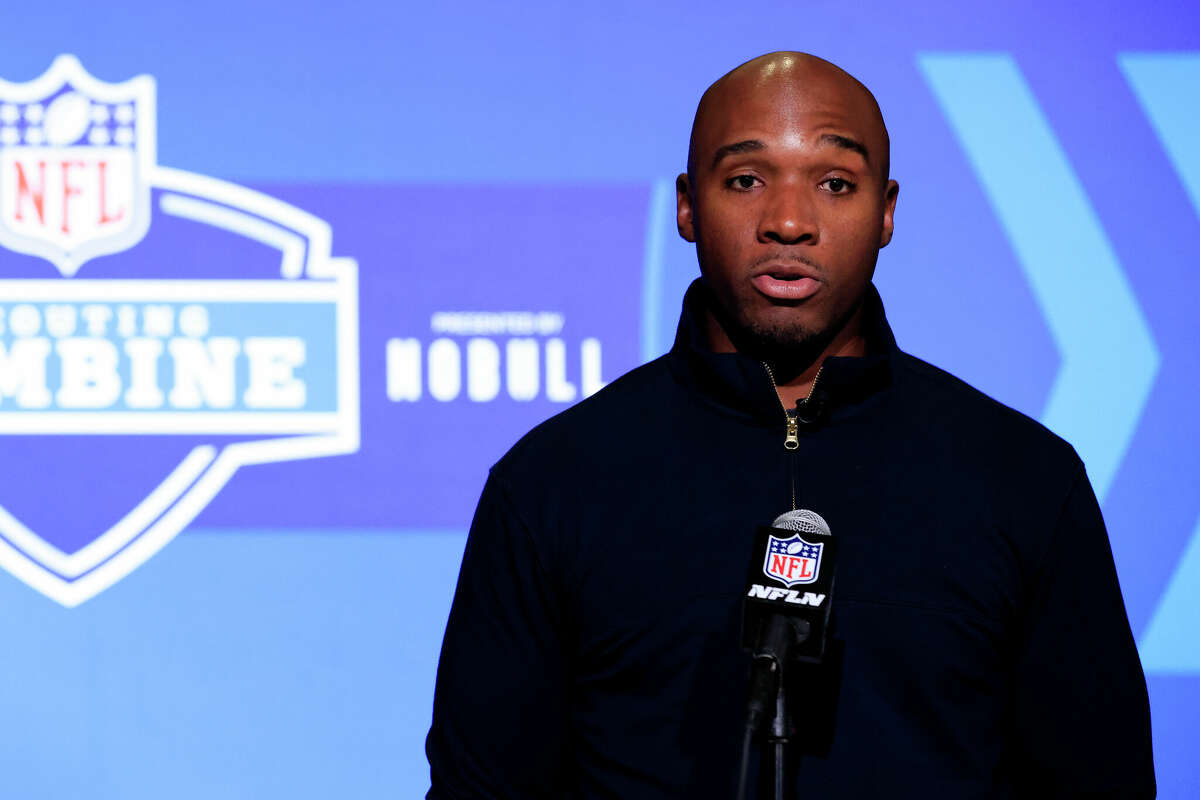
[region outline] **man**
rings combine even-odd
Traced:
[[[472,525],[441,657],[428,753],[434,778],[430,798],[733,798],[749,659],[739,648],[739,621],[754,528],[790,508],[811,508],[827,520],[841,547],[826,663],[803,674],[791,700],[795,723],[789,792],[799,798],[1153,797],[1154,785],[1146,692],[1100,512],[1074,449],[1037,424],[897,349],[871,281],[878,251],[891,239],[898,184],[888,178],[889,142],[871,92],[843,71],[810,55],[776,52],[738,67],[707,90],[696,113],[686,174],[677,179],[680,235],[696,243],[702,277],[688,291],[673,351],[533,430],[492,469]],[[761,743],[752,753],[752,771],[767,773]]]

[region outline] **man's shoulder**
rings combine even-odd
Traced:
[[[668,356],[663,356],[627,372],[587,398],[538,424],[518,440],[492,469],[503,474],[516,474],[534,470],[552,469],[556,462],[565,465],[583,454],[595,455],[600,451],[623,447],[643,437],[672,401],[670,396],[677,386],[667,365]]]
[[[990,455],[1007,452],[1017,457],[1050,459],[1055,467],[1072,469],[1081,462],[1072,445],[1031,417],[1007,405],[947,371],[908,353],[899,352],[896,360],[898,389],[913,414],[926,426],[946,437],[952,437],[965,444],[977,446]]]

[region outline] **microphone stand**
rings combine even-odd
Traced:
[[[808,639],[811,629],[807,621],[776,614],[767,621],[754,655],[747,705],[747,712],[737,800],[745,798],[746,782],[751,738],[762,722],[770,696],[774,693],[774,713],[768,739],[774,750],[774,800],[784,800],[785,782],[786,747],[789,740],[789,727],[786,702],[785,673],[792,649]]]
[[[774,745],[774,800],[784,800],[786,748],[788,741],[789,728],[786,701],[785,676],[784,670],[780,668],[775,700],[775,714],[772,721],[770,735],[768,742]]]

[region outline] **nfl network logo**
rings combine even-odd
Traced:
[[[824,547],[823,543],[814,544],[806,541],[797,534],[787,539],[778,537],[769,534],[763,571],[766,576],[782,583],[789,588],[795,585],[810,584],[816,581],[819,574],[821,557]]]
[[[12,463],[0,478],[0,567],[64,606],[75,606],[120,580],[162,548],[205,508],[241,466],[357,452],[359,441],[357,267],[351,259],[331,257],[329,224],[293,206],[243,187],[156,164],[155,82],[148,75],[112,85],[95,79],[72,56],[63,55],[43,75],[27,83],[0,82],[0,435],[20,438],[54,473],[28,475]],[[56,505],[72,509],[55,517]]]

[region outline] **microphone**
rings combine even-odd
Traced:
[[[744,601],[742,635],[742,644],[754,657],[747,702],[746,726],[756,731],[773,707],[782,672],[795,660],[819,664],[824,654],[836,562],[836,542],[825,520],[813,511],[803,509],[786,512],[775,519],[771,526],[757,528]]]

